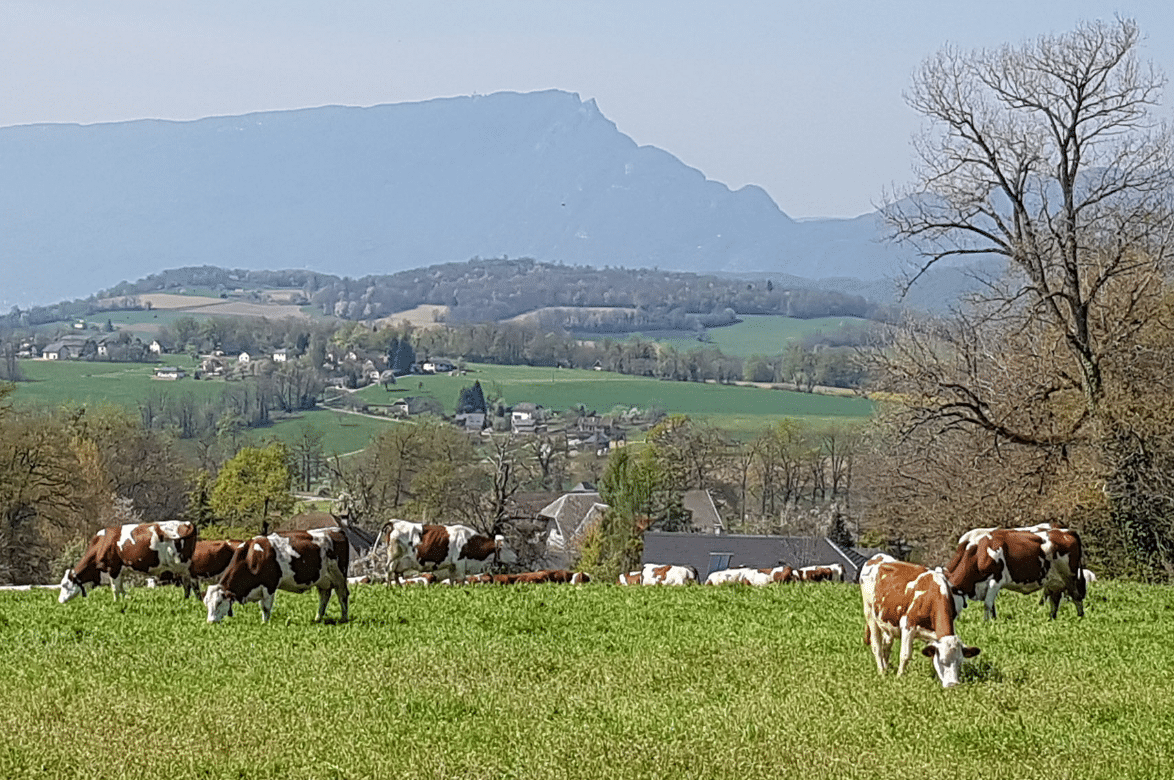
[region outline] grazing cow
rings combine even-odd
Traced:
[[[79,595],[86,596],[86,586],[97,587],[103,574],[109,577],[115,600],[126,595],[121,578],[123,569],[131,569],[156,577],[166,572],[172,573],[185,583],[189,580],[190,561],[197,542],[197,531],[194,525],[176,520],[157,523],[128,524],[103,528],[95,534],[76,565],[65,573],[60,584],[59,603],[64,603]]]
[[[642,584],[643,576],[643,571],[632,571],[625,573],[621,573],[618,578],[618,585],[638,585]]]
[[[590,576],[585,572],[574,572],[563,569],[555,569],[553,570],[545,570],[547,581],[556,583],[579,584],[584,584],[590,581]]]
[[[978,648],[964,646],[955,633],[954,622],[959,612],[965,605],[965,597],[952,587],[940,569],[930,570],[918,565],[899,561],[887,555],[879,554],[869,560],[862,569],[860,578],[865,624],[865,643],[873,652],[879,673],[883,675],[889,664],[892,642],[899,634],[901,642],[897,675],[903,675],[912,653],[912,644],[915,640],[927,643],[921,652],[932,660],[934,669],[943,687],[948,688],[957,685],[962,658],[973,658],[980,652]]]
[[[514,564],[518,559],[500,534],[492,539],[465,525],[429,525],[400,520],[384,523],[376,542],[386,535],[388,550],[387,578],[390,583],[400,572],[445,571],[451,577],[461,578],[487,570],[499,564]]]
[[[698,577],[696,570],[691,566],[652,564],[648,563],[643,566],[641,574],[641,585],[684,585],[697,583]]]
[[[805,582],[838,581],[844,581],[844,567],[840,564],[831,564],[829,565],[819,565],[804,567],[800,569],[796,572],[797,580]]]
[[[799,581],[798,577],[794,569],[787,564],[782,566],[778,566],[768,570],[772,582],[781,583],[791,583]]]
[[[773,581],[771,569],[756,569],[748,567],[736,567],[714,571],[710,573],[705,580],[704,585],[717,585],[729,583],[738,583],[754,585],[765,585]]]
[[[401,576],[397,578],[397,584],[402,586],[415,585],[428,585],[433,584],[436,580],[435,574],[428,572],[423,572],[418,575],[411,577],[405,577]]]
[[[1027,594],[1043,589],[1045,597],[1051,600],[1050,618],[1056,617],[1062,595],[1067,594],[1076,606],[1078,616],[1083,616],[1083,600],[1086,594],[1086,583],[1081,566],[1082,548],[1079,535],[1069,530],[1042,525],[1012,529],[986,528],[974,529],[961,535],[955,554],[945,568],[949,581],[969,598],[984,602],[986,619],[996,618],[995,599],[1001,588]]]
[[[231,613],[233,604],[260,600],[263,622],[269,622],[277,589],[300,593],[315,587],[319,592],[319,608],[314,622],[322,621],[332,592],[337,592],[342,622],[348,619],[349,592],[346,574],[349,564],[350,547],[345,535],[339,527],[306,531],[289,531],[254,537],[237,550],[219,582],[207,589],[204,600],[208,610],[208,623],[218,622]]]

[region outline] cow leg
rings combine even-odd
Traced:
[[[275,598],[275,592],[271,592],[263,590],[260,601],[263,623],[268,623],[270,619],[274,604]]]
[[[884,675],[888,667],[891,654],[891,638],[877,626],[868,626],[866,629],[868,642],[873,653],[878,670],[878,674]]]
[[[340,578],[340,581],[335,583],[334,589],[340,604],[341,616],[341,622],[347,622],[349,613],[349,587],[347,583],[345,575]]]
[[[328,585],[327,586],[318,588],[319,592],[319,606],[317,615],[314,622],[321,622],[324,618],[332,591],[332,586]]]
[[[986,620],[995,620],[997,616],[995,605],[996,598],[999,591],[998,587],[992,585],[988,587],[984,600],[984,616]]]
[[[117,602],[121,596],[125,598],[126,594],[120,574],[111,577],[111,586],[114,600]]]
[[[1057,616],[1060,603],[1064,592],[1060,590],[1052,591],[1047,594],[1051,603],[1050,614],[1050,619],[1054,620]]]
[[[898,676],[903,675],[905,670],[912,655],[913,641],[913,635],[911,631],[902,629],[901,634],[901,644],[899,652],[899,663],[897,673]]]

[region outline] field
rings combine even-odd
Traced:
[[[369,403],[389,403],[401,394],[434,396],[449,414],[453,413],[460,389],[479,380],[487,397],[501,397],[507,406],[527,400],[555,410],[568,410],[579,404],[605,415],[616,407],[657,407],[669,413],[679,413],[706,420],[735,433],[752,433],[786,417],[820,424],[860,422],[872,413],[872,403],[864,398],[830,396],[755,388],[698,383],[662,381],[607,372],[472,364],[468,375],[456,377],[445,375],[402,378],[392,394],[379,387],[368,387],[359,394]]]
[[[711,422],[740,437],[751,436],[776,421],[788,418],[824,425],[832,423],[855,424],[870,416],[873,404],[866,399],[709,384],[665,381],[594,371],[472,364],[466,376],[433,375],[404,377],[389,391],[375,385],[357,393],[368,404],[389,404],[404,395],[434,396],[448,414],[452,414],[461,389],[479,380],[487,396],[499,397],[508,405],[528,401],[561,411],[581,404],[604,415],[616,407],[658,407],[670,413],[682,413]],[[199,397],[216,397],[224,390],[225,382],[185,380],[174,382],[153,380],[153,365],[63,361],[22,361],[21,368],[30,381],[17,384],[14,399],[17,404],[55,407],[71,403],[94,405],[109,403],[135,409],[141,399],[153,393],[183,394],[194,393]],[[273,435],[287,440],[295,436],[305,420],[326,432],[326,452],[350,452],[362,448],[371,437],[393,422],[317,409],[255,432],[259,437]]]
[[[685,352],[707,346],[716,347],[727,355],[745,358],[755,355],[770,356],[782,354],[789,343],[817,332],[832,333],[845,327],[859,329],[868,327],[869,321],[853,317],[828,317],[812,319],[800,319],[778,315],[741,315],[741,321],[733,325],[707,329],[706,334],[708,341],[704,343],[697,340],[694,335],[683,331],[650,332],[641,335],[646,338],[675,347],[678,351]]]
[[[1159,778],[1174,774],[1174,656],[1168,651],[1174,594],[1170,588],[1098,582],[1080,621],[1069,604],[1050,623],[1034,597],[1003,594],[998,623],[985,623],[974,605],[959,619],[959,635],[984,653],[964,668],[962,686],[942,691],[926,659],[916,654],[907,676],[879,678],[863,640],[859,590],[853,585],[692,588],[621,588],[610,585],[392,589],[356,585],[349,624],[312,625],[316,597],[279,593],[272,624],[260,625],[258,606],[248,604],[221,625],[206,625],[202,605],[173,589],[133,590],[125,605],[114,606],[108,588],[60,607],[53,591],[0,593],[0,697],[0,776],[8,778],[504,778],[745,779],[927,777],[1032,780],[1036,778]]]

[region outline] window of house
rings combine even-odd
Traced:
[[[711,552],[709,555],[709,567],[706,576],[715,571],[721,570],[729,568],[733,557],[732,553]]]

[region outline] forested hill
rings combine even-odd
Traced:
[[[4,309],[78,298],[121,279],[136,279],[163,268],[209,264],[248,268],[300,268],[357,277],[479,257],[526,256],[549,262],[659,268],[709,273],[759,271],[815,278],[839,276],[880,279],[892,265],[894,249],[878,242],[875,213],[851,220],[793,221],[756,185],[732,190],[659,148],[635,144],[590,101],[566,91],[503,93],[358,108],[334,106],[178,122],[150,120],[91,125],[44,124],[0,128],[0,235],[0,266],[7,272],[0,300]]]
[[[848,315],[870,318],[878,313],[877,305],[860,296],[803,287],[803,281],[785,277],[749,280],[651,269],[597,268],[546,263],[526,258],[502,258],[443,264],[391,274],[353,279],[300,270],[255,271],[207,266],[173,269],[102,291],[89,305],[97,307],[99,299],[113,299],[121,306],[124,299],[151,292],[202,289],[214,292],[259,291],[270,288],[301,289],[304,300],[325,314],[353,320],[382,318],[426,304],[447,308],[446,319],[451,322],[499,321],[547,307],[570,307],[585,310],[595,307],[620,307],[633,312],[613,322],[596,318],[593,329],[619,331],[647,327],[683,327],[697,322],[707,325],[727,324],[738,314],[783,314],[805,318]],[[63,318],[51,307],[39,311],[48,319]]]

